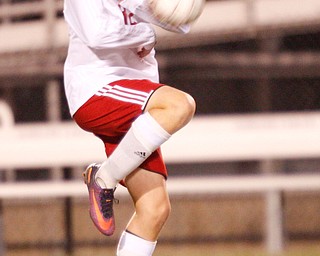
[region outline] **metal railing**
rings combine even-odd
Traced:
[[[48,0],[26,1],[19,3],[11,3],[8,0],[3,2],[0,6],[0,20],[4,23],[9,23],[13,22],[22,21],[26,18],[31,18],[38,19],[35,17],[41,17],[45,19],[57,16],[60,13],[62,13],[63,7],[63,0]]]
[[[190,34],[186,35],[177,35],[173,33],[167,32],[161,29],[157,29],[159,48],[185,47],[206,44],[219,41],[226,41],[235,40],[239,38],[250,38],[255,37],[261,34],[265,36],[275,34],[292,33],[320,27],[320,21],[318,13],[320,10],[320,3],[316,0],[306,0],[302,6],[299,1],[295,0],[267,1],[269,0],[242,0],[228,1],[208,1],[203,13],[199,19],[194,25]],[[63,0],[48,0],[26,1],[19,3],[12,3],[7,0],[0,5],[0,26],[19,24],[37,20],[45,23],[47,27],[48,41],[50,47],[55,36],[65,32],[65,28],[56,23],[62,18]],[[41,40],[41,32],[37,26],[32,33],[38,33],[38,40]],[[6,38],[7,31],[1,31],[0,38]],[[67,45],[67,36],[64,36],[63,43]],[[29,26],[22,29],[30,29]],[[21,34],[19,38],[24,39]],[[3,48],[0,43],[0,50]],[[7,44],[11,44],[10,39]],[[36,28],[38,32],[34,32]],[[269,10],[276,10],[275,12]]]

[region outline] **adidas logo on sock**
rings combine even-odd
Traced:
[[[146,153],[146,152],[145,152],[138,151],[134,152],[134,154],[144,159],[146,159],[147,154]]]

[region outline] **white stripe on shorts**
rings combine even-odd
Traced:
[[[108,97],[121,101],[125,102],[129,102],[135,104],[141,105],[141,109],[144,109],[146,103],[147,103],[150,96],[153,92],[153,90],[148,93],[141,91],[136,90],[127,88],[117,85],[113,86],[108,85],[100,89],[96,94],[97,96],[101,96]]]

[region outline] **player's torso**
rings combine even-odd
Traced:
[[[158,66],[153,52],[143,59],[139,58],[136,48],[125,48],[116,46],[103,48],[91,48],[79,38],[70,25],[70,38],[68,54],[65,64],[65,81],[66,93],[72,113],[91,96],[103,86],[114,81],[124,79],[148,79],[158,83]],[[113,22],[120,22],[125,26],[134,26],[141,21],[133,14],[127,10],[119,6],[117,1],[111,0],[91,0],[103,3],[102,8],[101,15],[108,15],[108,26],[112,26]],[[130,40],[130,37],[123,39]],[[111,36],[118,37],[116,34]],[[121,31],[116,32],[121,34]]]

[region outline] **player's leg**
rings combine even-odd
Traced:
[[[117,256],[151,256],[155,248],[159,233],[168,217],[171,209],[168,195],[166,189],[165,179],[161,174],[144,170],[139,168],[125,178],[126,185],[133,200],[135,208],[135,212],[128,225],[125,231],[123,232],[118,245]]]
[[[145,108],[145,112],[141,115],[133,122],[131,127],[116,149],[109,158],[102,164],[100,169],[97,173],[97,181],[102,188],[114,188],[116,184],[139,166],[146,159],[150,156],[153,151],[160,147],[163,143],[169,139],[171,135],[187,124],[193,116],[195,111],[195,102],[191,96],[177,89],[168,86],[164,86],[157,89],[150,98]]]
[[[163,86],[156,91],[151,97],[147,105],[146,104],[145,112],[149,112],[159,125],[164,129],[170,134],[174,134],[175,132],[179,130],[187,124],[192,118],[194,114],[195,110],[195,102],[193,98],[188,94],[172,87],[167,86]]]
[[[113,198],[113,191],[118,182],[123,179],[142,164],[157,149],[175,132],[184,126],[193,116],[195,109],[195,105],[193,99],[187,94],[171,87],[156,84],[146,80],[122,80],[108,86],[106,93],[101,96],[100,93],[90,99],[74,116],[74,118],[80,127],[95,134],[99,137],[106,143],[107,142],[112,146],[116,146],[115,150],[107,152],[109,157],[101,166],[97,165],[92,165],[85,171],[85,181],[88,186],[90,201],[90,212],[92,220],[101,232],[107,235],[112,235],[114,228],[114,220],[112,208]],[[140,108],[146,105],[145,111],[143,114]],[[116,99],[114,93],[118,93]],[[125,134],[121,141],[122,134]],[[124,93],[127,97],[122,97]],[[130,101],[128,101],[128,96],[130,96]]]

